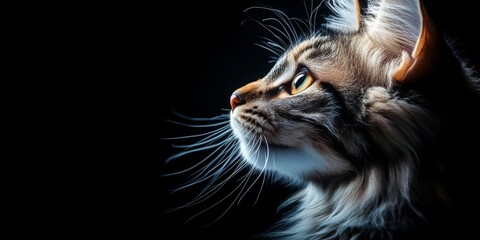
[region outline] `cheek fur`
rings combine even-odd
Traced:
[[[236,137],[240,140],[240,145],[241,153],[245,161],[261,170],[273,170],[283,175],[303,179],[314,174],[327,174],[338,173],[346,171],[350,168],[349,164],[331,149],[327,144],[322,143],[327,138],[322,138],[321,134],[311,122],[332,122],[326,120],[325,114],[311,113],[307,114],[302,112],[299,108],[298,104],[311,104],[311,102],[306,102],[294,101],[305,98],[292,98],[287,101],[283,100],[275,100],[268,104],[255,104],[257,107],[254,112],[251,108],[244,107],[236,109],[231,113],[231,125]],[[260,117],[262,115],[268,115],[269,123]],[[245,114],[249,114],[249,118],[241,117]],[[255,121],[247,120],[254,117]],[[292,109],[286,112],[285,109]]]

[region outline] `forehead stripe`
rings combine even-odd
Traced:
[[[280,78],[281,78],[289,66],[288,57],[284,58],[282,58],[279,63],[275,66],[269,74],[267,79],[267,82],[274,82]],[[316,45],[317,41],[310,41],[309,43],[305,43],[305,45],[301,45],[296,47],[287,54],[291,55],[296,62],[297,61],[303,53],[311,49],[312,49],[316,48],[317,44]]]

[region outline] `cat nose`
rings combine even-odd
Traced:
[[[245,104],[246,101],[244,100],[242,96],[234,92],[231,96],[230,99],[230,104],[233,111],[237,106],[243,105],[241,104]]]
[[[259,87],[259,81],[255,81],[248,84],[234,91],[230,98],[230,104],[233,111],[236,107],[237,107],[244,104],[248,101],[254,99],[257,94],[256,93]]]

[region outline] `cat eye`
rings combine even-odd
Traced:
[[[313,84],[315,80],[311,74],[306,70],[304,70],[297,74],[292,82],[291,90],[291,94],[296,94],[306,89],[312,84]]]

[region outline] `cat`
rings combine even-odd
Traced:
[[[234,91],[230,100],[231,112],[213,120],[221,122],[206,126],[222,126],[218,129],[202,136],[200,142],[186,147],[185,151],[175,155],[170,159],[205,150],[213,152],[201,161],[212,161],[196,174],[190,185],[210,181],[210,187],[202,191],[192,204],[210,196],[225,183],[211,184],[227,174],[239,174],[239,169],[247,167],[259,174],[255,181],[263,174],[270,174],[302,188],[282,205],[289,210],[283,219],[262,236],[274,239],[421,239],[428,237],[438,238],[452,235],[462,237],[469,222],[465,220],[466,212],[475,209],[476,203],[469,193],[475,186],[475,169],[469,165],[480,158],[476,154],[480,133],[479,127],[480,94],[479,81],[455,53],[430,17],[422,2],[418,0],[372,0],[365,3],[354,0],[337,0],[326,3],[334,13],[320,30],[309,21],[310,31],[301,38],[295,36],[290,47],[269,40],[264,47],[279,54],[278,60],[267,75]],[[240,183],[242,189],[248,188],[245,181]],[[276,12],[281,19],[284,13]]]

